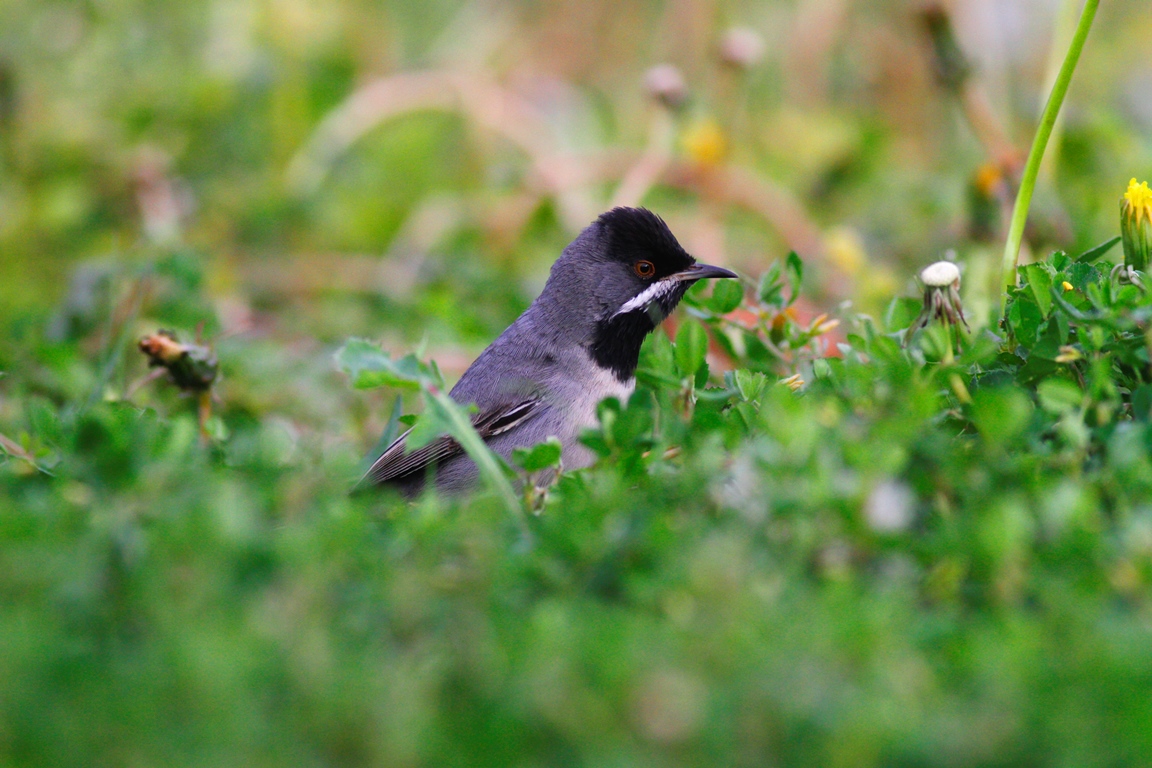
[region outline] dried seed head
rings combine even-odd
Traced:
[[[166,366],[175,362],[185,351],[184,345],[180,344],[173,331],[160,330],[156,333],[140,338],[138,345],[141,351],[148,356],[150,366]]]
[[[954,263],[946,261],[938,261],[923,269],[920,274],[921,281],[927,288],[942,288],[954,285],[959,288],[960,278],[960,273],[958,268]]]
[[[906,344],[916,332],[925,328],[936,319],[950,326],[963,326],[966,330],[970,330],[964,316],[962,303],[959,292],[960,284],[960,273],[956,264],[948,261],[938,261],[921,270],[920,279],[925,287],[922,310],[905,335]]]
[[[206,391],[211,387],[217,376],[218,370],[218,361],[212,350],[202,345],[180,343],[172,331],[162,330],[144,337],[138,343],[139,348],[148,358],[149,367],[161,367],[167,370],[169,376],[174,384],[183,390]]]

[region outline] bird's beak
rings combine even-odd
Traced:
[[[710,278],[738,278],[737,274],[727,269],[717,266],[699,263],[696,263],[682,271],[672,274],[667,279],[678,281],[695,282],[701,279]]]

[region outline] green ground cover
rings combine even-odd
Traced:
[[[1023,151],[998,158],[970,91],[979,68],[944,71],[938,16],[923,35],[919,11],[860,2],[835,21],[844,39],[889,41],[877,48],[835,44],[811,61],[783,47],[817,3],[708,4],[700,42],[677,46],[680,18],[660,4],[587,4],[581,26],[570,3],[511,4],[505,17],[464,3],[14,3],[0,13],[0,765],[1068,765],[1141,766],[1152,752],[1152,310],[1141,263],[1123,253],[1117,198],[1152,157],[1139,107],[1149,68],[1147,3],[1103,3],[1039,183],[1021,268],[1000,322],[999,263]],[[508,476],[529,482],[512,503],[489,486],[467,500],[347,493],[393,413],[422,411],[434,360],[450,379],[527,304],[572,232],[629,187],[665,216],[693,253],[737,267],[747,279],[694,288],[672,322],[645,344],[634,398],[602,405],[600,426],[585,436],[599,463],[539,489],[532,481],[555,459],[546,448],[522,457]],[[148,374],[138,340],[164,327],[210,348],[220,367],[203,424],[196,397]],[[926,289],[911,277],[953,246],[970,331],[920,314]],[[347,145],[328,144],[348,102],[383,74],[442,73],[389,81],[378,120]],[[1031,135],[1040,76],[984,66],[983,83],[1029,88],[1029,107],[991,97],[1009,136]],[[644,96],[644,71],[666,57],[678,60],[694,96],[677,109]],[[769,36],[763,61],[715,60],[716,41],[738,20]],[[484,111],[489,98],[514,97],[520,119],[548,118],[526,134]],[[441,75],[481,70],[461,88]]]

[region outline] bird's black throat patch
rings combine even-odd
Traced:
[[[634,376],[641,347],[646,336],[653,331],[658,324],[674,310],[691,283],[685,281],[679,283],[668,293],[656,300],[655,305],[648,309],[639,309],[602,320],[597,325],[589,351],[594,361],[603,368],[609,369],[621,383],[627,382]]]

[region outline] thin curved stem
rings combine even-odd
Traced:
[[[1065,58],[1054,83],[1029,153],[1014,206],[1003,259],[1002,274],[1001,315],[1006,308],[1008,292],[1016,284],[1016,270],[1023,233],[1042,158],[1099,4],[1099,0],[1086,0],[1085,4]]]
[[[458,404],[441,391],[434,392],[426,388],[425,393],[427,406],[435,410],[448,426],[450,434],[461,446],[477,466],[480,475],[496,493],[525,536],[530,535],[524,520],[523,508],[513,487],[504,473],[495,454],[477,433],[472,423],[466,416]]]

